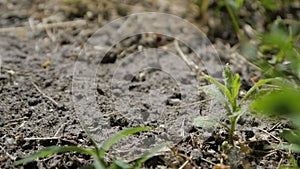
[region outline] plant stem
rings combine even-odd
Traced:
[[[233,146],[234,145],[234,141],[233,136],[234,138],[234,132],[236,127],[237,119],[239,118],[235,117],[232,117],[231,120],[231,127],[229,132],[229,136],[230,142]]]
[[[238,20],[234,13],[232,9],[226,1],[225,5],[227,10],[228,11],[233,23],[233,25],[238,37],[241,42],[245,42],[246,41],[246,37],[242,34],[239,27]]]

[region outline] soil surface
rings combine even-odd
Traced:
[[[145,1],[141,2],[133,1],[120,4],[114,1],[97,3],[93,1],[54,1],[46,2],[38,0],[26,1],[0,1],[0,110],[0,168],[78,168],[91,163],[92,159],[88,156],[77,153],[58,154],[20,166],[13,166],[13,162],[48,146],[57,145],[75,145],[81,147],[92,147],[90,142],[82,126],[86,125],[99,145],[114,133],[126,128],[140,126],[154,126],[153,130],[130,136],[114,146],[107,155],[108,161],[115,157],[129,161],[133,160],[152,147],[166,141],[170,143],[168,147],[146,162],[143,168],[216,168],[221,166],[226,168],[275,168],[281,165],[289,165],[289,153],[279,150],[265,150],[263,146],[283,141],[277,134],[286,126],[285,122],[272,121],[246,113],[239,121],[235,137],[237,148],[224,148],[228,139],[227,131],[223,127],[217,126],[209,130],[198,128],[192,124],[196,117],[205,115],[229,124],[225,112],[219,104],[198,91],[199,86],[208,85],[200,77],[204,72],[220,79],[222,64],[229,63],[233,70],[241,75],[243,93],[253,85],[252,78],[261,74],[241,57],[231,45],[237,40],[235,36],[217,37],[223,31],[208,32],[208,27],[202,26],[187,2],[175,1]],[[107,25],[113,20],[129,14],[148,11],[163,12],[174,14],[192,22],[204,33],[199,35],[195,27],[191,28],[179,18],[175,19],[159,18],[150,16],[140,19],[136,17],[123,18]],[[163,26],[156,33],[139,33],[144,29],[149,31],[158,30],[153,23],[158,23]],[[213,44],[205,37],[206,32]],[[63,23],[60,25],[51,25],[51,23]],[[181,51],[188,59],[182,57]],[[165,29],[172,34],[166,34]],[[190,13],[185,10],[191,9]],[[69,21],[77,22],[65,23]]]

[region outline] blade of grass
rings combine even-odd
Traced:
[[[75,146],[68,146],[64,147],[56,146],[52,146],[41,150],[33,154],[26,158],[19,160],[14,163],[14,165],[18,165],[27,163],[34,160],[38,158],[42,158],[58,153],[75,152],[77,152],[87,154],[92,156],[96,156],[97,155],[95,152],[95,151],[89,149],[77,147]]]
[[[120,140],[125,137],[139,132],[144,131],[151,129],[151,127],[137,127],[135,128],[131,128],[123,130],[117,133],[111,137],[106,141],[104,143],[99,153],[99,156],[102,157],[111,146]]]
[[[241,104],[250,97],[253,92],[261,86],[274,80],[275,79],[272,78],[268,79],[264,79],[257,82],[253,87],[249,89],[245,96],[243,98],[240,103]]]
[[[94,156],[94,160],[93,163],[94,167],[92,168],[99,169],[106,169],[106,167],[102,161],[97,157],[99,156]]]

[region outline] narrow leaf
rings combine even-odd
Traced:
[[[273,78],[269,78],[271,79],[267,79],[259,80],[252,88],[251,87],[241,101],[240,104],[242,103],[249,98],[252,94],[257,89],[261,86],[274,80]]]
[[[211,85],[204,86],[199,88],[199,90],[203,91],[206,95],[215,100],[223,104],[225,104],[227,102],[226,99],[225,95],[223,94],[222,93],[216,86],[216,85],[211,84]]]
[[[19,160],[14,163],[14,165],[18,165],[28,163],[28,162],[36,160],[38,158],[43,158],[58,153],[75,152],[87,154],[92,156],[96,156],[96,153],[92,150],[78,147],[74,146],[68,146],[64,147],[56,146],[52,146],[43,149],[33,154],[26,158]]]
[[[236,107],[237,101],[239,94],[241,83],[240,79],[240,75],[239,74],[235,74],[234,78],[233,78],[231,90],[232,90],[231,93],[233,98],[234,104],[232,105],[232,109],[235,109],[232,111],[235,111]]]
[[[237,99],[239,93],[241,82],[240,83],[240,78],[239,74],[235,74],[234,81],[233,79],[232,86],[232,95],[234,100],[238,100]]]
[[[285,129],[281,134],[289,143],[294,144],[300,146],[300,130],[295,130]]]
[[[285,144],[278,144],[274,145],[266,146],[266,148],[279,149],[281,149],[290,151],[300,153],[300,145],[290,144],[289,145]]]
[[[211,77],[209,76],[205,76],[204,78],[208,81],[213,84],[221,90],[221,91],[225,96],[226,94],[226,96],[231,104],[235,103],[234,102],[234,101],[230,92],[225,86]]]
[[[139,132],[144,131],[151,129],[151,127],[138,127],[134,128],[129,128],[121,131],[117,133],[104,142],[104,143],[99,154],[100,157],[102,157],[111,146],[120,140],[125,137]]]
[[[102,163],[104,162],[100,161],[101,160],[97,158],[99,157],[94,156],[94,159],[93,164],[95,169],[106,169],[106,166]]]

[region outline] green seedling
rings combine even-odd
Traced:
[[[117,142],[125,137],[133,134],[151,129],[150,127],[137,127],[135,128],[131,128],[123,130],[117,133],[104,142],[102,147],[98,147],[95,142],[91,139],[94,149],[84,148],[79,147],[75,146],[55,146],[47,147],[23,159],[16,161],[13,165],[19,165],[27,163],[35,160],[39,158],[44,158],[48,156],[53,155],[57,153],[61,153],[76,152],[85,154],[90,155],[93,159],[93,165],[85,166],[84,168],[107,169],[139,169],[142,164],[157,153],[164,145],[161,145],[151,150],[147,153],[130,164],[121,160],[114,160],[111,164],[107,164],[104,159],[105,154],[110,148],[112,146]]]
[[[244,104],[255,92],[259,87],[273,80],[271,79],[266,79],[258,81],[244,96],[241,100],[239,100],[240,84],[241,86],[240,78],[239,74],[233,75],[231,70],[228,64],[224,67],[223,75],[225,84],[219,82],[210,76],[203,76],[211,85],[200,87],[200,90],[204,92],[213,99],[215,99],[223,105],[227,112],[227,116],[230,118],[231,124],[229,128],[226,124],[219,123],[207,116],[201,116],[195,119],[194,124],[195,126],[208,128],[213,126],[218,123],[225,127],[229,130],[229,139],[231,144],[233,144],[234,139],[233,139],[238,119],[248,110],[248,104]]]

